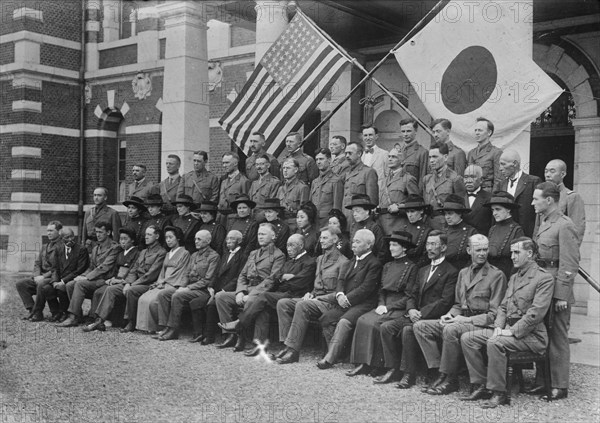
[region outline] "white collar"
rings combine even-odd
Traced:
[[[446,256],[443,256],[438,259],[434,260],[431,261],[431,267],[438,266],[444,261],[445,257]]]
[[[130,247],[129,249],[125,250],[124,251],[124,256],[126,256],[131,250],[135,248],[134,246]]]
[[[294,259],[295,260],[297,260],[303,256],[307,253],[306,250],[296,256]]]
[[[521,176],[523,173],[522,169],[521,171],[520,169],[515,175],[513,178],[509,178],[508,177],[509,181],[511,180],[514,181],[518,181]]]
[[[229,253],[230,255],[233,254],[237,253],[241,248],[239,245],[238,248],[237,246],[234,250],[230,250]]]
[[[369,251],[367,252],[361,256],[360,257],[356,257],[357,261],[361,261],[365,259],[370,253],[371,255],[371,251]]]

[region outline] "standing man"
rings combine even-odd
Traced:
[[[38,311],[34,311],[35,302],[32,295],[38,295],[43,286],[51,283],[52,272],[56,265],[56,253],[64,248],[60,235],[62,227],[62,223],[58,221],[51,221],[47,227],[47,235],[49,243],[43,245],[37,258],[34,264],[34,269],[31,277],[19,280],[16,284],[16,288],[23,303],[28,312],[28,316],[24,317],[24,320],[40,321],[44,318],[42,312],[45,303],[41,303],[41,309]],[[56,298],[48,302],[52,315],[58,314],[60,311]]]
[[[377,172],[378,180],[384,180],[388,172],[387,161],[387,151],[377,146],[376,143],[378,139],[378,129],[372,125],[366,125],[362,127],[362,137],[365,149],[361,159],[365,165],[372,168]]]
[[[330,150],[325,147],[317,151],[316,157],[316,164],[320,172],[318,177],[311,183],[310,199],[316,207],[318,212],[318,218],[319,228],[326,226],[329,218],[329,211],[332,209],[341,209],[342,206],[344,185],[340,177],[334,173],[331,167],[332,155]]]
[[[537,185],[533,195],[533,203],[536,213],[540,214],[540,225],[534,239],[539,248],[539,263],[554,279],[553,305],[554,309],[553,319],[549,336],[550,345],[549,350],[552,388],[552,392],[541,397],[546,400],[555,400],[567,397],[569,381],[570,354],[568,334],[570,322],[571,306],[574,302],[573,283],[579,267],[579,239],[576,228],[571,219],[563,214],[559,209],[560,191],[556,184],[552,182],[545,182]],[[543,375],[538,367],[536,385],[529,393],[536,394],[544,392],[542,385]]]
[[[306,183],[299,178],[300,168],[299,162],[296,159],[290,158],[284,161],[282,166],[283,184],[278,188],[277,198],[279,198],[283,207],[285,207],[285,216],[282,216],[290,229],[291,234],[295,232],[297,228],[296,217],[297,212],[302,204],[309,200],[310,193],[309,188]]]
[[[231,204],[240,194],[247,194],[250,186],[250,181],[238,170],[239,156],[234,152],[229,152],[222,155],[222,163],[224,174],[220,183],[219,201],[218,208],[221,212],[227,211],[227,215],[220,214],[219,223],[225,227],[227,227],[227,217],[231,209]]]
[[[478,233],[482,234],[487,236],[492,225],[493,219],[491,208],[483,206],[492,198],[492,192],[481,189],[483,171],[480,166],[474,165],[470,165],[465,169],[464,176],[464,183],[467,191],[466,200],[471,211],[463,215],[464,221],[476,229]]]
[[[302,135],[296,132],[292,132],[286,136],[286,141],[285,139],[288,154],[283,158],[279,160],[282,165],[289,159],[295,159],[298,163],[299,167],[298,178],[303,182],[308,185],[318,176],[319,172],[315,162],[313,158],[302,151],[303,140]]]
[[[166,164],[166,168],[168,175],[164,180],[159,182],[154,188],[152,192],[156,194],[157,192],[161,196],[164,204],[163,209],[166,214],[176,214],[176,209],[173,203],[176,200],[178,187],[181,181],[181,177],[179,173],[181,162],[180,156],[173,154],[167,155]]]
[[[134,180],[128,187],[128,198],[135,196],[144,200],[146,199],[155,184],[153,182],[146,178],[147,167],[143,164],[135,164],[132,169],[132,175]]]
[[[328,146],[331,152],[331,168],[334,173],[339,176],[343,176],[349,166],[349,164],[345,157],[345,151],[347,144],[346,138],[340,135],[336,135],[331,138]]]
[[[258,174],[256,179],[252,181],[248,194],[257,204],[263,204],[267,198],[276,198],[281,182],[279,178],[274,176],[270,173],[270,168],[273,164],[268,155],[264,154],[254,159],[256,169],[252,170]],[[263,209],[254,209],[254,218],[260,223],[265,220]],[[279,167],[279,163],[277,161],[277,167]]]
[[[481,117],[476,119],[475,131],[475,136],[478,146],[468,152],[467,157],[468,164],[474,164],[480,166],[483,172],[483,177],[482,188],[491,192],[493,188],[501,179],[499,160],[503,150],[491,144],[490,138],[494,132],[494,126],[492,122],[485,118]]]
[[[353,222],[352,213],[347,207],[352,201],[353,195],[359,194],[363,194],[367,195],[372,203],[377,204],[379,197],[378,179],[377,172],[363,163],[361,159],[365,148],[360,143],[352,142],[346,147],[345,156],[349,166],[344,177],[344,194],[343,205],[345,210],[345,214],[349,224]]]
[[[404,168],[406,172],[412,175],[416,178],[418,183],[420,183],[428,172],[428,151],[416,141],[416,138],[418,125],[417,121],[411,118],[400,120],[400,127],[401,137],[404,142],[401,146],[402,160],[404,163]]]
[[[533,193],[536,187],[541,181],[539,177],[524,173],[521,169],[521,159],[519,155],[515,150],[507,149],[501,154],[499,164],[500,172],[504,179],[494,187],[496,191],[505,191],[512,195],[519,207],[513,217],[516,222],[520,224],[524,232],[525,236],[529,237],[533,236],[536,217],[535,211],[532,204]]]
[[[463,176],[467,161],[465,151],[454,145],[450,139],[450,135],[452,127],[452,123],[447,119],[442,118],[434,120],[431,124],[431,127],[436,143],[440,143],[445,144],[448,148],[447,166],[456,172],[459,176]]]
[[[117,211],[107,205],[108,191],[105,187],[97,187],[93,193],[93,199],[95,206],[85,212],[81,239],[81,243],[85,245],[86,249],[91,253],[93,247],[97,241],[95,231],[95,227],[96,223],[102,221],[108,222],[117,234],[121,226],[121,219]]]
[[[246,176],[251,182],[259,179],[260,172],[258,172],[258,168],[256,165],[256,160],[260,157],[266,155],[268,159],[267,161],[270,165],[269,172],[276,178],[280,178],[280,165],[277,159],[272,155],[266,152],[265,145],[265,138],[263,134],[259,132],[253,132],[248,141],[249,146],[249,150],[251,154],[246,160],[245,164],[246,166]]]
[[[183,195],[187,195],[192,198],[194,204],[199,204],[206,200],[209,200],[218,203],[219,189],[219,178],[205,168],[208,161],[208,153],[198,149],[193,156],[193,162],[194,170],[187,173],[182,177],[177,190],[177,199]]]

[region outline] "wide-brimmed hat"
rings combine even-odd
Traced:
[[[361,207],[365,209],[369,210],[373,209],[377,207],[377,205],[372,203],[370,197],[365,194],[356,194],[352,196],[351,203],[347,206],[345,208],[350,210],[354,207]]]
[[[123,205],[127,207],[130,205],[132,205],[136,206],[139,210],[143,211],[147,211],[147,209],[145,205],[144,206],[144,201],[140,198],[136,196],[131,196],[129,199],[123,202]]]
[[[161,206],[165,203],[164,202],[161,195],[159,194],[149,194],[145,202],[145,206]]]
[[[391,241],[398,242],[406,248],[413,248],[417,246],[412,242],[412,236],[409,232],[403,231],[393,231],[391,235],[385,237],[386,240]]]
[[[406,199],[403,203],[399,204],[399,209],[405,211],[409,209],[421,209],[427,214],[431,214],[431,206],[424,201],[423,197],[416,194],[409,194]]]
[[[505,191],[495,191],[490,199],[482,206],[486,207],[491,208],[492,205],[499,205],[511,210],[519,208],[521,204],[515,203],[514,196],[509,193]]]
[[[262,209],[280,210],[279,209],[283,210],[286,208],[285,207],[281,205],[280,199],[276,198],[267,198],[269,199],[265,199],[263,203],[258,205],[257,208]]]
[[[464,213],[472,211],[470,208],[465,206],[465,202],[464,198],[458,195],[454,194],[449,194],[443,202],[442,206],[436,207],[436,211],[452,211]]]
[[[255,208],[256,207],[256,203],[254,201],[250,200],[249,196],[246,194],[239,194],[236,199],[230,203],[231,208],[235,211],[237,211],[237,206],[241,203],[247,204],[251,209]]]
[[[202,211],[211,212],[216,212],[218,211],[218,207],[217,203],[210,201],[204,201],[193,211],[196,212],[204,212]]]
[[[137,241],[137,236],[136,232],[132,229],[127,227],[124,227],[119,229],[119,234],[125,234],[128,236],[135,242]]]
[[[181,204],[188,205],[192,209],[195,205],[193,198],[190,196],[185,194],[181,194],[181,195],[177,197],[175,201],[173,201],[173,205]]]

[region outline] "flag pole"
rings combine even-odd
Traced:
[[[431,135],[431,132],[428,126],[424,124],[421,120],[417,118],[386,88],[371,76],[378,70],[392,53],[399,48],[420,29],[423,24],[433,13],[437,14],[442,4],[446,3],[450,0],[440,0],[399,42],[368,72],[360,65],[356,59],[352,57],[323,31],[317,26],[313,24],[309,17],[307,16],[298,8],[297,13],[301,13],[306,19],[312,27],[317,29],[326,39],[332,43],[363,72],[367,73],[336,106],[309,134],[305,136],[303,141],[305,141],[314,135],[324,124],[330,120],[333,116],[369,78],[372,78],[376,84],[410,115]]]

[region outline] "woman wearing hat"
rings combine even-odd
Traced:
[[[231,202],[231,208],[237,214],[228,219],[227,234],[232,230],[237,230],[242,233],[242,241],[240,245],[246,255],[258,247],[257,239],[258,225],[252,214],[252,209],[256,208],[256,203],[249,198],[247,194],[242,194],[237,197],[235,201]]]
[[[210,248],[212,249],[220,255],[222,254],[225,247],[226,230],[224,226],[217,222],[217,217],[218,207],[216,203],[211,201],[205,201],[201,203],[200,207],[194,210],[193,214],[199,215],[201,222],[202,222],[198,230],[206,230],[211,233],[211,239]]]
[[[263,212],[261,214],[268,223],[271,223],[275,229],[275,246],[285,254],[287,254],[287,241],[290,235],[290,228],[281,218],[285,213],[285,207],[281,206],[279,198],[268,198],[261,204],[256,207]]]
[[[146,206],[148,213],[147,219],[143,226],[142,235],[145,236],[146,229],[150,226],[154,226],[162,231],[166,225],[169,219],[162,211],[162,207],[164,203],[161,194],[150,194],[147,198],[144,204]],[[163,240],[161,245],[165,246],[164,245],[164,240]]]
[[[165,241],[169,250],[164,260],[162,268],[159,277],[150,287],[151,288],[139,298],[136,319],[136,329],[154,333],[158,328],[157,301],[158,294],[165,290],[170,290],[175,291],[178,287],[185,286],[187,279],[188,266],[191,255],[183,246],[183,232],[179,227],[171,226],[167,226],[164,231]]]
[[[514,239],[525,236],[522,227],[512,219],[512,213],[519,208],[519,204],[515,203],[513,196],[507,192],[503,191],[495,191],[488,202],[484,204],[484,207],[491,208],[495,223],[491,228],[488,235],[489,245],[488,259],[489,263],[499,268],[506,276],[508,280],[512,273],[513,267],[513,263],[511,258],[510,245]]]
[[[192,215],[191,211],[195,206],[194,202],[191,196],[182,193],[173,203],[176,208],[178,214],[171,218],[171,225],[180,228],[183,234],[182,246],[190,253],[196,252],[195,241],[195,233],[200,229],[201,222]]]
[[[463,221],[463,215],[470,212],[471,209],[465,206],[464,197],[454,194],[450,194],[445,200],[443,206],[436,210],[443,212],[447,227],[446,233],[448,239],[445,260],[447,261],[459,271],[470,264],[471,257],[467,252],[469,238],[478,232],[474,228]]]
[[[132,196],[122,204],[127,208],[127,216],[123,227],[130,229],[135,233],[135,241],[140,251],[145,247],[145,241],[143,228],[146,221],[147,208],[144,204],[144,202],[140,197]]]
[[[302,204],[298,210],[296,219],[297,227],[296,233],[304,236],[305,245],[305,249],[309,255],[314,257],[319,237],[319,232],[316,226],[316,221],[318,213],[317,209],[314,203],[309,201]]]
[[[376,208],[376,205],[372,203],[369,196],[365,194],[355,194],[346,209],[351,210],[355,222],[352,225],[350,229],[350,240],[352,241],[356,232],[360,229],[369,229],[375,236],[375,241],[372,252],[383,262],[382,258],[387,255],[383,248],[384,240],[383,238],[384,234],[379,224],[374,221],[371,211]]]
[[[331,209],[328,214],[329,216],[327,227],[336,227],[341,233],[340,238],[335,247],[346,257],[350,259],[354,256],[352,249],[348,230],[347,229],[347,221],[346,217],[342,211],[338,209]],[[316,248],[315,256],[319,256],[323,254],[323,250],[320,241]]]
[[[356,368],[347,372],[347,376],[370,373],[384,374],[373,381],[376,383],[387,383],[398,380],[401,376],[399,370],[400,362],[394,357],[384,357],[381,343],[380,326],[385,322],[402,318],[407,313],[406,309],[408,298],[414,288],[418,286],[417,276],[418,268],[408,257],[406,253],[408,249],[415,248],[410,233],[403,231],[393,231],[392,235],[385,238],[388,243],[392,260],[384,265],[382,273],[381,286],[377,308],[361,316],[357,322],[352,344],[350,362],[357,364]]]
[[[406,213],[406,218],[404,218],[399,226],[400,230],[410,233],[412,237],[412,241],[415,247],[407,250],[407,255],[419,268],[428,265],[430,261],[427,256],[425,251],[425,247],[427,236],[432,229],[429,223],[429,216],[431,212],[431,208],[420,195],[409,195],[404,203],[399,206],[400,212]]]

